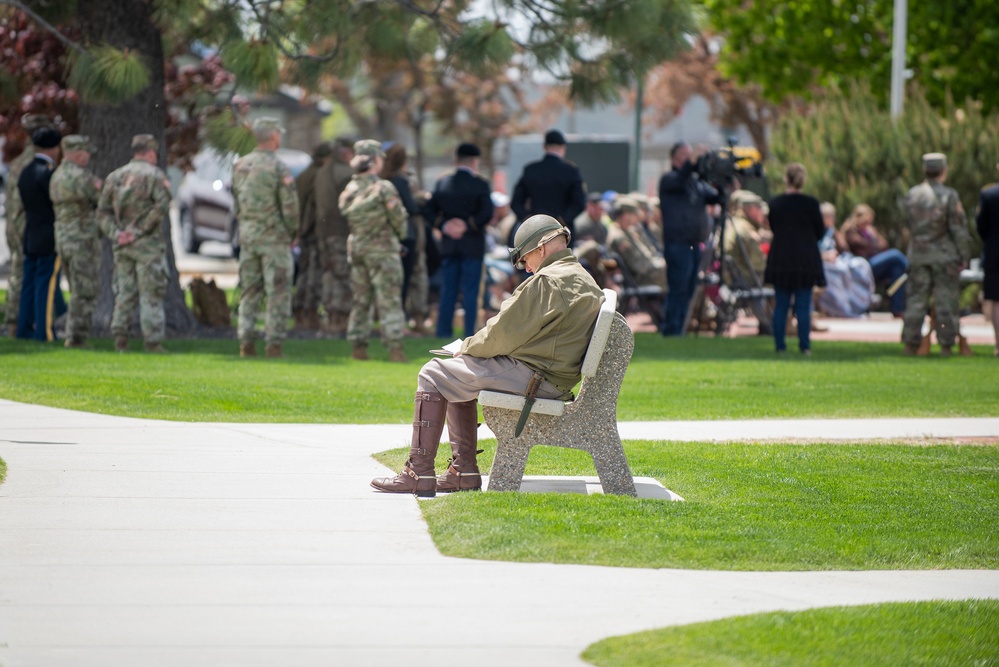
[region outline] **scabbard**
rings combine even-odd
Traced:
[[[539,372],[535,372],[527,387],[526,398],[524,406],[515,428],[515,437],[519,437],[523,431],[524,428],[530,415],[531,409],[536,399],[536,395],[541,385],[544,380],[544,376]]]

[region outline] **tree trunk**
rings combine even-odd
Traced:
[[[80,121],[81,133],[89,135],[94,143],[102,149],[92,157],[91,167],[100,178],[131,160],[131,140],[134,134],[152,133],[160,143],[160,166],[165,167],[166,148],[165,141],[166,111],[164,95],[164,56],[161,32],[153,21],[153,0],[78,0],[79,24],[87,45],[109,44],[118,48],[140,52],[150,70],[150,86],[134,97],[118,105],[81,104]],[[188,335],[195,326],[195,319],[187,306],[180,285],[170,234],[170,220],[166,218],[162,227],[166,241],[169,276],[165,305],[168,336]],[[101,288],[95,310],[94,335],[108,335],[113,307],[112,280],[112,261],[109,241],[102,243]],[[138,313],[133,314],[133,330],[138,331]]]

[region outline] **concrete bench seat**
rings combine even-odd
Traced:
[[[634,481],[623,450],[617,427],[616,407],[619,391],[634,348],[634,337],[623,317],[616,312],[617,296],[613,290],[604,289],[605,301],[601,307],[581,369],[583,378],[578,396],[571,401],[536,399],[521,437],[514,437],[515,428],[526,400],[525,396],[489,391],[480,392],[479,400],[485,421],[497,438],[497,451],[489,477],[488,491],[519,491],[531,447],[541,445],[579,449],[591,453],[604,493],[636,496]]]

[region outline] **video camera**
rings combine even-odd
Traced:
[[[700,156],[695,165],[695,171],[702,180],[721,190],[733,184],[737,176],[742,177],[743,187],[748,187],[748,181],[762,180],[764,176],[762,157],[759,151],[754,147],[745,147],[735,146],[735,139],[730,139],[728,148],[712,149]]]

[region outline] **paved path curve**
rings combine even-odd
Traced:
[[[8,479],[0,488],[0,665],[146,666],[171,665],[440,665],[444,664],[578,666],[580,650],[597,639],[638,630],[772,610],[938,598],[999,597],[999,571],[928,571],[759,573],[636,569],[460,560],[441,556],[430,541],[415,499],[372,493],[367,480],[385,471],[369,454],[406,443],[408,426],[368,426],[193,424],[110,417],[0,401],[0,455],[9,463]],[[625,437],[711,438],[795,436],[812,431],[830,437],[829,421],[621,424]],[[933,436],[999,436],[999,420],[889,420],[866,423],[835,422],[832,431],[863,437]]]

